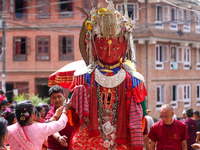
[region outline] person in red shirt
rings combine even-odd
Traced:
[[[48,146],[47,150],[68,150],[68,147],[72,132],[73,132],[74,128],[73,126],[70,126],[69,122],[68,122],[65,128],[62,130],[48,137],[47,143],[48,141]],[[50,119],[51,117],[55,117],[57,121],[59,117],[60,116],[55,116],[56,109],[63,105],[65,99],[65,95],[61,86],[55,85],[49,89],[50,100],[53,105],[53,106],[49,111],[46,116],[45,119],[46,120]]]
[[[157,150],[187,150],[187,143],[186,141],[189,137],[186,127],[186,125],[182,122],[176,119],[171,118],[174,116],[172,115],[174,115],[172,106],[169,104],[164,104],[161,108],[160,112],[161,114],[161,120],[154,124],[152,127],[148,136],[151,141],[150,150],[155,150],[155,146],[157,142]]]

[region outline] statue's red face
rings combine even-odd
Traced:
[[[113,65],[119,62],[121,58],[125,56],[127,43],[123,37],[121,42],[120,43],[119,38],[114,39],[110,38],[111,39],[106,40],[106,38],[101,38],[95,37],[95,46],[93,43],[93,51],[95,58],[99,59],[101,63],[109,65]]]

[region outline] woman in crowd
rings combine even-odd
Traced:
[[[40,105],[36,107],[37,111],[39,112],[41,117],[39,118],[41,118],[40,121],[42,123],[46,122],[45,121],[44,117],[45,119],[45,114],[46,112],[44,107],[42,106],[44,105]]]
[[[52,117],[49,121],[51,122],[47,123],[36,123],[38,124],[33,123],[34,121],[35,113],[35,109],[33,105],[30,101],[25,100],[18,103],[17,102],[16,109],[16,116],[18,123],[8,127],[8,137],[6,142],[10,144],[10,149],[15,150],[41,150],[43,144],[46,137],[55,133],[61,130],[65,127],[68,120],[67,115],[67,110],[69,105],[64,105],[66,106],[63,110],[63,106],[62,106],[57,110],[55,115],[59,117],[62,112],[61,118],[57,121],[54,121],[56,117]]]
[[[6,141],[7,137],[7,121],[2,117],[0,117],[0,150],[6,150],[6,146],[5,148],[4,143]]]
[[[186,118],[184,122],[185,122],[189,136],[189,139],[187,139],[187,150],[193,150],[192,146],[191,145],[195,143],[195,139],[196,139],[195,137],[196,133],[197,123],[195,119],[193,117],[193,110],[192,108],[188,108],[187,110],[186,108]]]
[[[45,122],[41,122],[41,115],[37,110],[36,108],[35,110],[35,116],[34,121],[40,123],[40,122],[43,123]]]

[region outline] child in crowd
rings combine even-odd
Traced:
[[[0,150],[6,150],[6,146],[5,148],[4,143],[6,141],[8,132],[7,129],[7,121],[2,117],[0,117]]]

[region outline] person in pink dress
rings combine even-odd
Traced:
[[[6,98],[3,91],[1,89],[0,92],[0,102],[1,102],[6,99]]]
[[[39,123],[35,124],[34,121],[35,113],[35,109],[31,101],[24,100],[24,101],[17,102],[15,114],[16,112],[17,123],[10,126],[8,126],[8,134],[6,142],[10,145],[10,149],[13,150],[41,150],[43,144],[46,137],[55,133],[61,130],[65,127],[68,120],[67,115],[67,111],[68,107],[67,104],[65,108],[64,109],[62,105],[59,109],[58,108],[55,115],[60,116],[60,118],[57,122],[53,116],[49,121],[51,122],[47,123]]]

